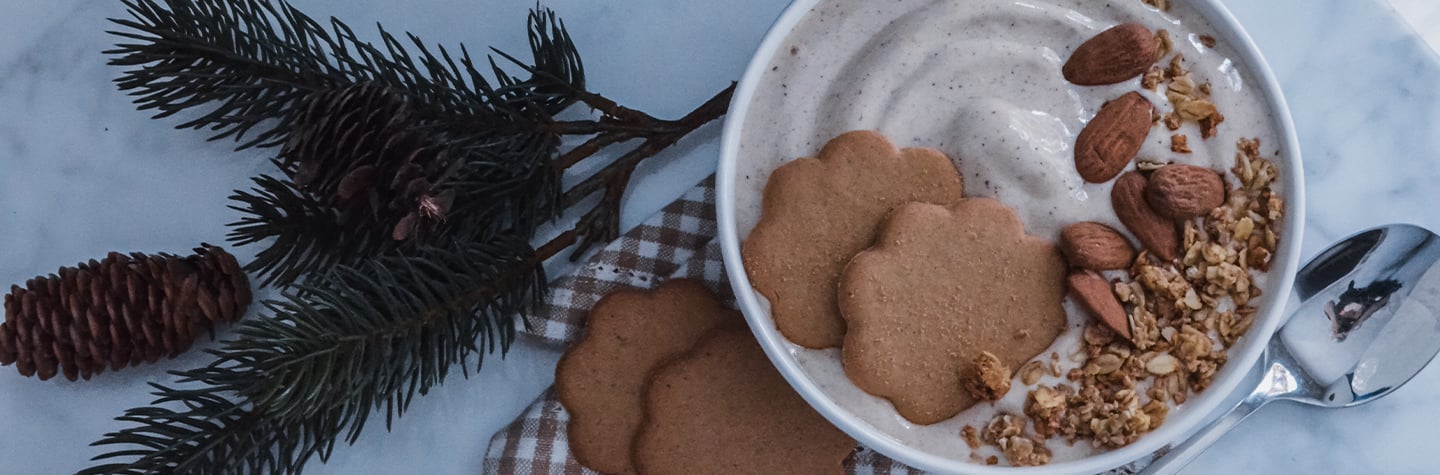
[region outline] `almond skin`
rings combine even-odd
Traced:
[[[1076,169],[1086,182],[1101,183],[1108,181],[1121,172],[1138,153],[1151,128],[1154,111],[1153,104],[1137,92],[1130,92],[1105,104],[1079,134],[1076,141],[1075,152]]]
[[[1134,23],[1126,23],[1110,28],[1081,44],[1062,67],[1062,73],[1067,80],[1074,84],[1088,86],[1114,84],[1139,76],[1149,68],[1156,58],[1158,46],[1154,33],[1142,25]]]
[[[1192,165],[1172,164],[1161,167],[1150,176],[1146,192],[1146,198],[1153,209],[1162,214],[1174,219],[1185,220],[1206,214],[1211,210],[1222,205],[1225,197],[1224,183],[1219,174],[1210,169]]]
[[[1156,256],[1166,261],[1173,261],[1177,259],[1180,246],[1180,240],[1173,220],[1158,213],[1152,208],[1145,197],[1148,179],[1137,172],[1132,171],[1121,175],[1115,183],[1111,193],[1112,203],[1118,218],[1140,242],[1142,246]]]
[[[1095,222],[1080,222],[1065,227],[1061,232],[1060,242],[1062,251],[1072,266],[1090,270],[1111,270],[1128,268],[1135,258],[1136,251],[1127,239],[1116,230],[1104,224]]]
[[[1100,275],[1090,271],[1081,271],[1070,274],[1067,278],[1067,283],[1071,294],[1079,304],[1095,318],[1128,340],[1132,340],[1132,334],[1127,316],[1122,306],[1111,290],[1110,284]]]

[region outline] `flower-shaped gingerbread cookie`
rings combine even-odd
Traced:
[[[842,351],[845,372],[862,390],[888,399],[905,419],[925,425],[947,419],[978,402],[963,388],[962,379],[981,352],[989,351],[1008,367],[1015,368],[1047,349],[1065,328],[1066,316],[1062,303],[1065,292],[1066,265],[1056,246],[1046,240],[1026,235],[1018,216],[1009,208],[996,200],[975,198],[950,207],[916,202],[897,209],[886,223],[872,247],[857,255],[845,270],[839,285],[840,305],[848,327]]]
[[[622,290],[608,294],[591,309],[584,337],[569,350],[556,366],[556,396],[571,415],[568,427],[568,439],[574,455],[584,465],[602,473],[636,474],[632,459],[632,439],[642,420],[644,387],[648,374],[665,362],[683,354],[712,329],[727,326],[744,327],[736,311],[724,307],[708,289],[698,282],[686,280],[671,280],[652,291]]]
[[[915,201],[949,204],[957,202],[962,198],[962,178],[952,162],[938,150],[919,148],[898,149],[886,138],[874,132],[858,131],[843,134],[826,143],[817,158],[801,158],[781,166],[769,176],[764,192],[760,220],[744,243],[742,252],[746,271],[755,289],[768,299],[777,329],[792,342],[812,349],[840,346],[846,332],[836,301],[836,283],[849,260],[872,243],[880,224],[896,206]]]
[[[635,465],[642,474],[844,474],[843,462],[855,448],[855,441],[831,424],[803,400],[773,366],[752,334],[743,328],[717,328],[685,355],[655,370],[646,392],[645,417],[635,436]]]

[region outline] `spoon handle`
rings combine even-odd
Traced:
[[[1270,399],[1253,395],[1246,398],[1238,405],[1215,421],[1201,429],[1189,439],[1174,447],[1163,456],[1145,468],[1141,474],[1172,475],[1177,473],[1237,425],[1269,401]]]

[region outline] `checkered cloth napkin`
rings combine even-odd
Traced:
[[[576,271],[553,282],[548,299],[540,309],[525,317],[529,327],[521,332],[523,337],[534,338],[548,344],[564,347],[580,339],[589,309],[608,292],[625,288],[651,288],[668,279],[687,278],[703,282],[725,302],[732,305],[734,297],[724,272],[717,234],[714,176],[702,181],[659,212],[598,252]],[[596,472],[580,465],[569,452],[567,432],[569,415],[556,398],[553,389],[546,391],[513,422],[493,436],[484,463],[484,474],[592,474]],[[920,472],[864,447],[858,447],[845,464],[849,474],[907,474]],[[1111,473],[1118,474],[1134,473],[1136,467],[1132,465]]]

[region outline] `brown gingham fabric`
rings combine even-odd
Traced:
[[[525,316],[527,327],[521,335],[557,346],[567,346],[580,338],[589,308],[606,294],[620,288],[651,288],[670,278],[688,278],[702,281],[727,303],[733,305],[733,295],[724,272],[716,231],[714,176],[706,179],[638,226],[596,253],[574,272],[553,282],[547,302],[533,314]],[[484,474],[595,474],[570,456],[566,430],[570,416],[556,399],[552,388],[546,391],[514,421],[492,437],[484,462]],[[846,462],[847,473],[859,475],[921,473],[864,447],[858,447]],[[1130,474],[1138,470],[1137,462],[1111,474]]]

